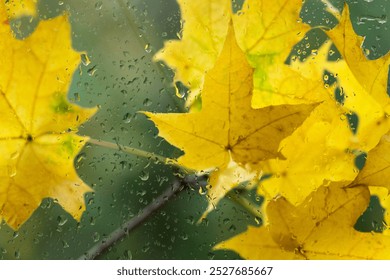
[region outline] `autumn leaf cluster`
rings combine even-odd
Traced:
[[[303,59],[292,51],[296,45],[304,42],[311,28],[300,19],[301,1],[278,1],[246,0],[238,12],[232,12],[231,0],[198,1],[179,0],[183,24],[180,40],[168,41],[155,57],[156,61],[162,61],[175,71],[175,82],[182,82],[189,90],[188,105],[191,109],[186,113],[146,113],[159,129],[159,135],[185,153],[178,159],[178,163],[196,172],[209,174],[208,198],[209,206],[204,215],[218,207],[218,203],[228,192],[237,187],[255,188],[265,201],[262,208],[263,226],[249,227],[247,231],[217,245],[214,249],[231,249],[247,259],[390,259],[389,239],[386,228],[382,233],[362,233],[354,228],[356,221],[368,207],[371,195],[378,195],[386,209],[387,193],[390,187],[390,148],[389,97],[387,90],[389,54],[375,60],[368,60],[361,46],[364,39],[354,32],[347,4],[341,12],[329,4],[328,11],[340,20],[334,29],[321,28],[329,39]]]
[[[9,25],[12,19],[19,16],[36,16],[36,1],[18,1],[0,1],[0,50],[2,54],[0,58],[0,105],[1,111],[0,120],[1,124],[0,141],[0,218],[5,220],[8,225],[16,230],[28,219],[45,198],[51,197],[76,219],[79,221],[85,208],[84,194],[92,189],[79,178],[74,167],[74,159],[89,138],[76,135],[78,127],[95,113],[96,109],[82,108],[69,102],[67,96],[69,85],[74,72],[80,61],[80,54],[73,50],[71,42],[71,31],[67,14],[49,20],[41,21],[32,34],[22,40],[16,39]]]
[[[254,190],[265,199],[260,210],[263,223],[216,245],[214,249],[230,249],[248,259],[390,259],[390,239],[386,225],[382,233],[364,233],[355,229],[355,223],[369,205],[371,195],[377,195],[384,209],[390,207],[387,195],[390,188],[390,104],[387,89],[390,53],[370,61],[361,46],[364,38],[355,33],[347,4],[342,11],[328,4],[327,10],[340,21],[334,29],[315,27],[329,38],[316,50],[305,43],[312,28],[300,19],[301,0],[246,0],[239,11],[233,12],[231,0],[179,0],[183,26],[179,39],[168,41],[155,56],[156,63],[164,63],[175,71],[174,83],[180,82],[188,88],[187,104],[189,109],[186,113],[144,112],[158,128],[160,136],[184,152],[176,161],[185,171],[208,176],[207,196],[209,204],[202,218],[219,206],[218,202],[234,189]],[[0,106],[1,110],[0,217],[14,229],[18,229],[32,214],[44,198],[53,198],[78,221],[85,209],[84,194],[92,189],[80,179],[74,167],[74,159],[89,137],[77,135],[79,126],[90,118],[97,110],[80,107],[67,101],[67,93],[72,76],[79,63],[81,54],[72,49],[70,26],[67,15],[40,21],[36,29],[27,38],[17,39],[9,26],[13,19],[22,16],[36,17],[36,0],[12,0],[0,3]],[[302,44],[311,52],[304,57],[295,48]],[[386,211],[385,224],[390,219]]]

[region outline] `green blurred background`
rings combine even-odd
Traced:
[[[177,157],[182,153],[157,136],[157,129],[139,111],[174,112],[183,111],[185,98],[177,98],[171,83],[173,74],[165,67],[152,62],[152,55],[162,47],[165,40],[175,39],[180,31],[180,10],[175,0],[65,0],[61,1],[41,0],[39,4],[39,20],[56,16],[64,11],[69,13],[72,26],[74,49],[88,53],[91,63],[87,65],[82,64],[74,76],[68,97],[71,101],[86,106],[99,106],[99,112],[80,129],[80,134],[143,149],[171,157]],[[45,199],[39,208],[18,232],[14,232],[3,222],[0,228],[0,259],[76,259],[136,214],[173,183],[175,169],[116,151],[88,144],[76,159],[75,164],[80,175],[96,192],[86,195],[87,209],[79,223],[72,219],[60,206],[50,199]],[[197,187],[183,190],[160,211],[101,256],[100,259],[224,259],[239,258],[238,254],[228,251],[212,251],[214,245],[245,230],[248,224],[255,225],[259,223],[250,213],[228,199],[224,199],[203,223],[196,224],[207,205],[206,196],[200,194]],[[363,47],[369,50],[371,60],[389,51],[388,23],[387,18],[390,7],[388,0],[349,1],[355,29],[360,35],[367,36]],[[302,16],[309,24],[332,26],[335,22],[333,17],[324,11],[324,4],[318,0],[305,0]],[[376,198],[372,198],[371,206],[359,221],[357,227],[365,231],[381,231],[383,211]],[[31,32],[38,20],[20,19],[22,26],[21,38]],[[243,1],[233,1],[234,9],[238,10]],[[343,6],[343,1],[329,1],[339,8]],[[312,42],[321,41],[321,34],[316,34]],[[253,194],[251,200],[258,201]]]

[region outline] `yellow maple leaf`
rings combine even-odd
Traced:
[[[363,168],[358,175],[355,181],[359,184],[363,184],[369,186],[378,186],[387,187],[390,191],[390,135],[388,134],[383,137],[378,145],[368,153],[366,162]]]
[[[328,61],[330,40],[315,55],[311,56],[303,63],[296,61],[292,63],[291,67],[303,75],[313,79],[322,77],[324,70],[334,73],[336,81],[333,85],[326,87],[329,92],[321,105],[317,107],[303,125],[281,143],[280,150],[287,160],[270,160],[262,164],[265,173],[270,172],[275,176],[262,182],[259,192],[270,200],[277,195],[282,195],[295,205],[300,204],[310,192],[315,190],[322,185],[334,181],[351,181],[357,176],[358,171],[354,164],[354,151],[369,151],[376,146],[381,138],[390,129],[390,121],[384,109],[387,103],[382,100],[389,99],[386,95],[387,73],[383,64],[387,59],[386,57],[378,61],[368,61],[364,56],[360,46],[362,40],[354,33],[349,18],[348,8],[346,7],[339,29],[332,31],[333,36],[340,41],[344,33],[351,40],[345,40],[342,45],[338,45],[344,55],[349,57],[350,63],[346,60]],[[353,133],[349,128],[347,117],[351,113],[355,114],[357,119]],[[335,99],[328,97],[334,95],[337,90],[341,91],[342,100],[337,103]],[[359,66],[360,76],[355,75],[352,68]],[[351,54],[359,53],[358,60],[360,64],[355,62]],[[372,79],[368,71],[372,72],[378,78]],[[374,89],[378,90],[375,95],[372,91]],[[376,95],[385,97],[380,99]],[[370,68],[379,68],[374,71]],[[326,76],[325,80],[331,78]]]
[[[250,259],[390,259],[390,237],[381,234],[357,232],[353,227],[358,218],[368,206],[370,199],[370,194],[367,187],[340,188],[340,186],[323,187],[311,195],[298,207],[294,207],[281,196],[266,207],[269,218],[267,226],[259,227],[251,227],[245,232],[217,245],[214,249],[230,249],[239,253],[243,258]]]
[[[336,61],[322,61],[316,64],[322,71],[327,70],[333,74],[337,81],[333,87],[329,87],[330,91],[340,90],[343,97],[342,104],[346,111],[353,112],[358,118],[358,122],[353,140],[349,138],[340,139],[339,144],[340,148],[358,149],[368,151],[377,145],[382,136],[390,129],[390,121],[387,116],[390,111],[390,99],[387,93],[388,72],[390,53],[380,59],[374,60],[368,60],[365,56],[361,47],[363,39],[354,32],[352,24],[350,20],[349,9],[346,4],[339,25],[334,29],[326,32],[340,52],[343,58]]]
[[[299,13],[301,5],[301,0],[288,1],[284,0],[269,2],[261,0],[246,0],[238,13],[233,15],[231,8],[231,1],[227,0],[204,1],[195,1],[178,0],[181,10],[184,23],[182,39],[167,42],[162,50],[156,54],[155,59],[164,61],[168,65],[175,70],[175,81],[182,81],[192,92],[189,101],[193,100],[194,95],[198,94],[203,85],[205,73],[214,66],[222,48],[230,20],[233,21],[236,32],[237,43],[245,53],[251,65],[255,69],[254,76],[254,87],[252,104],[256,109],[271,105],[311,103],[323,100],[323,96],[327,94],[320,79],[313,80],[306,78],[299,73],[291,69],[285,62],[293,46],[301,39],[310,27],[300,22]]]
[[[264,196],[266,200],[270,200],[279,195],[283,196],[294,205],[301,204],[311,192],[315,191],[322,185],[334,181],[351,181],[357,176],[357,170],[354,164],[355,155],[339,148],[337,143],[339,138],[343,137],[347,138],[353,136],[345,119],[338,117],[343,113],[333,104],[329,102],[324,102],[314,109],[312,113],[298,129],[293,134],[282,141],[280,145],[280,150],[285,159],[273,159],[260,163],[259,166],[265,174],[273,174],[270,178],[261,182],[257,192]]]
[[[299,72],[295,71],[285,64],[293,46],[301,40],[310,27],[302,22],[299,15],[302,1],[298,0],[288,1],[284,0],[272,1],[272,2],[260,0],[246,0],[241,11],[233,16],[237,39],[239,45],[247,55],[248,61],[255,70],[254,75],[254,87],[252,103],[253,108],[261,108],[271,105],[311,103],[324,100],[328,94],[323,85],[322,80],[317,77],[313,79],[306,77]]]
[[[12,19],[12,18],[16,18],[22,16],[29,16],[33,17],[36,16],[36,10],[37,0],[7,0],[9,1],[5,1],[5,4],[8,16]]]
[[[247,62],[245,55],[237,45],[232,26],[226,38],[225,44],[214,68],[207,72],[202,93],[203,106],[201,112],[160,114],[146,113],[159,129],[159,135],[175,146],[183,150],[185,154],[178,159],[179,164],[191,169],[200,171],[217,170],[211,174],[210,182],[216,182],[220,181],[213,177],[219,174],[226,174],[225,170],[232,160],[243,168],[245,164],[255,163],[262,160],[279,156],[278,149],[279,142],[293,131],[296,127],[300,125],[315,105],[288,105],[269,107],[257,110],[251,108],[252,84],[253,70]],[[232,186],[214,186],[213,197],[218,201]],[[231,182],[237,181],[237,175],[230,171]],[[249,176],[240,174],[244,179]]]
[[[0,117],[2,126],[0,134],[0,152],[2,156],[0,160],[0,215],[13,229],[17,229],[22,223],[26,221],[41,202],[43,198],[50,197],[58,201],[74,218],[79,219],[85,208],[84,193],[92,190],[78,176],[73,165],[73,160],[88,138],[76,135],[77,127],[95,113],[96,109],[86,109],[69,103],[66,96],[73,73],[80,60],[80,55],[72,49],[70,27],[67,16],[61,16],[54,19],[41,22],[35,32],[25,40],[18,40],[14,38],[8,27],[3,25],[0,29],[1,34],[0,51],[3,55],[0,58],[0,106],[2,113]]]
[[[390,101],[387,92],[388,75],[390,59],[390,52],[378,59],[372,60],[368,60],[362,48],[364,37],[358,36],[354,30],[350,18],[350,14],[348,5],[345,5],[340,21],[337,27],[327,32],[327,35],[331,38],[357,80],[361,82],[361,84],[369,94],[371,94],[384,108],[387,107],[387,113],[390,113]]]
[[[188,0],[178,0],[182,17],[184,27],[181,36],[181,40],[173,40],[165,42],[163,49],[156,53],[155,60],[161,60],[175,70],[175,81],[180,81],[192,90],[192,96],[197,95],[202,87],[205,72],[212,68],[222,49],[227,32],[230,19],[231,9],[231,1],[223,0],[200,0],[196,1]]]

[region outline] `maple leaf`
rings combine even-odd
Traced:
[[[359,149],[368,151],[377,145],[382,136],[390,129],[390,122],[388,116],[390,108],[390,100],[387,92],[388,72],[390,53],[380,59],[372,60],[368,60],[365,56],[361,48],[363,38],[359,36],[354,32],[352,24],[350,20],[349,9],[346,4],[338,26],[334,29],[326,32],[341,54],[343,58],[336,61],[329,61],[316,64],[322,70],[326,70],[332,73],[338,82],[328,89],[335,92],[338,90],[342,100],[340,101],[345,109],[356,115],[358,119],[358,123],[355,129],[355,135],[354,139],[340,139],[340,147],[349,145],[349,149]],[[315,61],[314,57],[311,61]]]
[[[266,201],[270,200],[279,195],[284,196],[288,201],[294,205],[301,204],[309,194],[328,182],[335,181],[351,181],[356,177],[357,173],[354,163],[355,155],[350,152],[346,152],[345,147],[339,147],[338,138],[347,138],[353,136],[345,120],[339,117],[342,113],[335,105],[329,102],[324,102],[314,109],[312,113],[298,129],[280,143],[280,151],[284,158],[272,159],[259,163],[258,169],[262,169],[264,173],[272,176],[261,182],[258,189],[258,193],[265,197]]]
[[[326,92],[323,87],[322,81],[318,79],[313,80],[306,78],[289,67],[285,62],[293,46],[301,40],[303,35],[310,28],[299,21],[299,11],[301,4],[300,0],[287,1],[283,0],[268,2],[260,0],[246,0],[242,9],[238,13],[233,15],[231,8],[231,1],[224,0],[208,1],[195,1],[178,0],[181,10],[184,23],[182,39],[167,42],[162,50],[156,54],[155,59],[164,61],[168,65],[175,70],[175,81],[182,81],[191,91],[191,95],[188,100],[192,101],[195,95],[199,93],[204,81],[205,73],[214,66],[222,48],[230,20],[232,19],[236,32],[237,43],[245,53],[252,67],[255,68],[252,106],[259,108],[271,105],[311,103],[323,100],[323,96]]]
[[[337,80],[331,85],[327,84],[326,88],[329,92],[328,96],[340,94],[338,102],[333,98],[326,98],[295,132],[281,143],[280,150],[287,160],[272,159],[262,164],[263,172],[274,174],[271,178],[262,182],[259,193],[271,199],[277,195],[281,195],[297,206],[313,191],[322,185],[332,181],[352,181],[358,174],[354,161],[357,153],[367,152],[376,146],[381,138],[390,129],[390,123],[385,108],[389,102],[384,99],[389,99],[386,95],[387,75],[385,69],[389,66],[383,65],[388,58],[372,61],[367,60],[360,47],[362,40],[354,33],[349,18],[348,6],[346,7],[338,29],[332,31],[332,36],[339,40],[343,38],[343,33],[348,39],[337,45],[344,55],[349,57],[350,63],[346,60],[329,61],[327,57],[335,52],[330,50],[330,40],[314,55],[309,57],[302,63],[296,61],[290,66],[304,75],[313,79],[323,76],[326,81],[331,78],[329,72],[333,73],[333,79]],[[347,117],[356,116],[355,127],[351,127]],[[353,58],[354,54],[359,54],[357,62]],[[355,75],[352,68],[356,68],[359,75]],[[376,78],[372,79],[371,72]],[[325,76],[324,71],[328,72]]]
[[[386,187],[390,192],[390,135],[388,134],[383,137],[377,146],[368,153],[366,162],[363,168],[359,173],[355,181],[358,184],[363,184],[369,186],[379,186]]]
[[[146,113],[159,129],[159,135],[175,146],[183,150],[185,154],[178,159],[179,164],[199,171],[203,170],[218,169],[219,173],[226,169],[231,160],[242,165],[253,163],[266,159],[279,156],[277,151],[279,142],[293,131],[296,127],[300,125],[315,105],[302,105],[296,106],[288,105],[269,107],[257,110],[251,108],[251,101],[253,69],[248,65],[245,55],[237,45],[233,28],[231,28],[227,36],[225,44],[220,56],[217,61],[214,68],[207,72],[202,93],[203,106],[201,112],[188,113],[160,114]],[[212,186],[213,188],[222,189],[222,186]],[[231,188],[226,188],[222,193],[224,194]],[[219,180],[211,178],[211,182]]]
[[[1,36],[0,51],[2,55],[0,59],[0,106],[2,113],[0,117],[2,126],[0,134],[0,152],[2,156],[0,160],[0,216],[14,229],[18,229],[22,223],[26,221],[41,202],[43,198],[50,197],[56,200],[75,218],[79,220],[85,207],[83,194],[92,190],[78,176],[73,165],[73,160],[88,138],[76,135],[77,127],[95,113],[96,109],[86,109],[69,103],[66,96],[72,75],[80,60],[80,55],[72,49],[70,27],[67,16],[61,16],[54,19],[41,22],[35,32],[23,41],[15,39],[7,26],[3,24],[0,28]]]
[[[204,74],[213,67],[215,62],[221,51],[225,40],[231,15],[231,1],[221,0],[212,0],[214,1],[204,0],[195,1],[189,0],[178,0],[182,17],[184,27],[180,36],[181,40],[172,40],[165,42],[164,48],[157,52],[154,58],[156,61],[162,60],[168,65],[175,70],[175,76],[174,81],[180,81],[192,90],[192,98],[198,94],[203,85]]]
[[[292,48],[302,39],[310,27],[301,21],[299,14],[302,1],[298,0],[289,1],[285,0],[280,0],[271,2],[259,0],[246,0],[241,11],[233,16],[237,39],[239,45],[247,55],[248,61],[255,70],[254,75],[254,86],[252,104],[253,108],[261,108],[271,105],[311,103],[325,100],[327,93],[322,82],[318,77],[311,79],[292,69],[285,62],[289,56]]]
[[[390,99],[387,93],[388,75],[390,59],[390,52],[378,59],[372,60],[368,60],[361,47],[364,41],[364,37],[357,35],[350,20],[350,14],[348,5],[345,5],[340,21],[337,27],[331,30],[326,32],[342,55],[352,73],[368,93],[372,95],[384,108],[387,107],[386,112],[390,113]]]
[[[37,0],[8,0],[4,2],[6,7],[7,13],[9,18],[15,18],[23,16],[28,16],[35,17],[37,12],[36,10]]]
[[[269,225],[262,227],[251,227],[245,232],[217,245],[214,249],[232,249],[239,253],[243,258],[250,259],[381,259],[390,259],[390,238],[381,234],[357,232],[354,228],[355,222],[368,206],[370,199],[370,194],[367,187],[362,186],[349,188],[341,188],[337,185],[327,187],[322,187],[308,197],[302,204],[297,207],[292,206],[287,200],[281,197],[269,203],[267,207],[267,213],[269,217]]]

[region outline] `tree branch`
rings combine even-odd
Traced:
[[[114,231],[108,236],[97,244],[91,248],[84,254],[78,260],[90,260],[94,259],[103,253],[109,248],[113,245],[120,241],[131,231],[142,224],[146,220],[153,215],[156,211],[162,207],[181,189],[182,185],[180,181],[176,179],[171,187],[170,187],[162,194],[156,199],[146,207],[136,216],[131,219],[125,223],[119,228]]]

